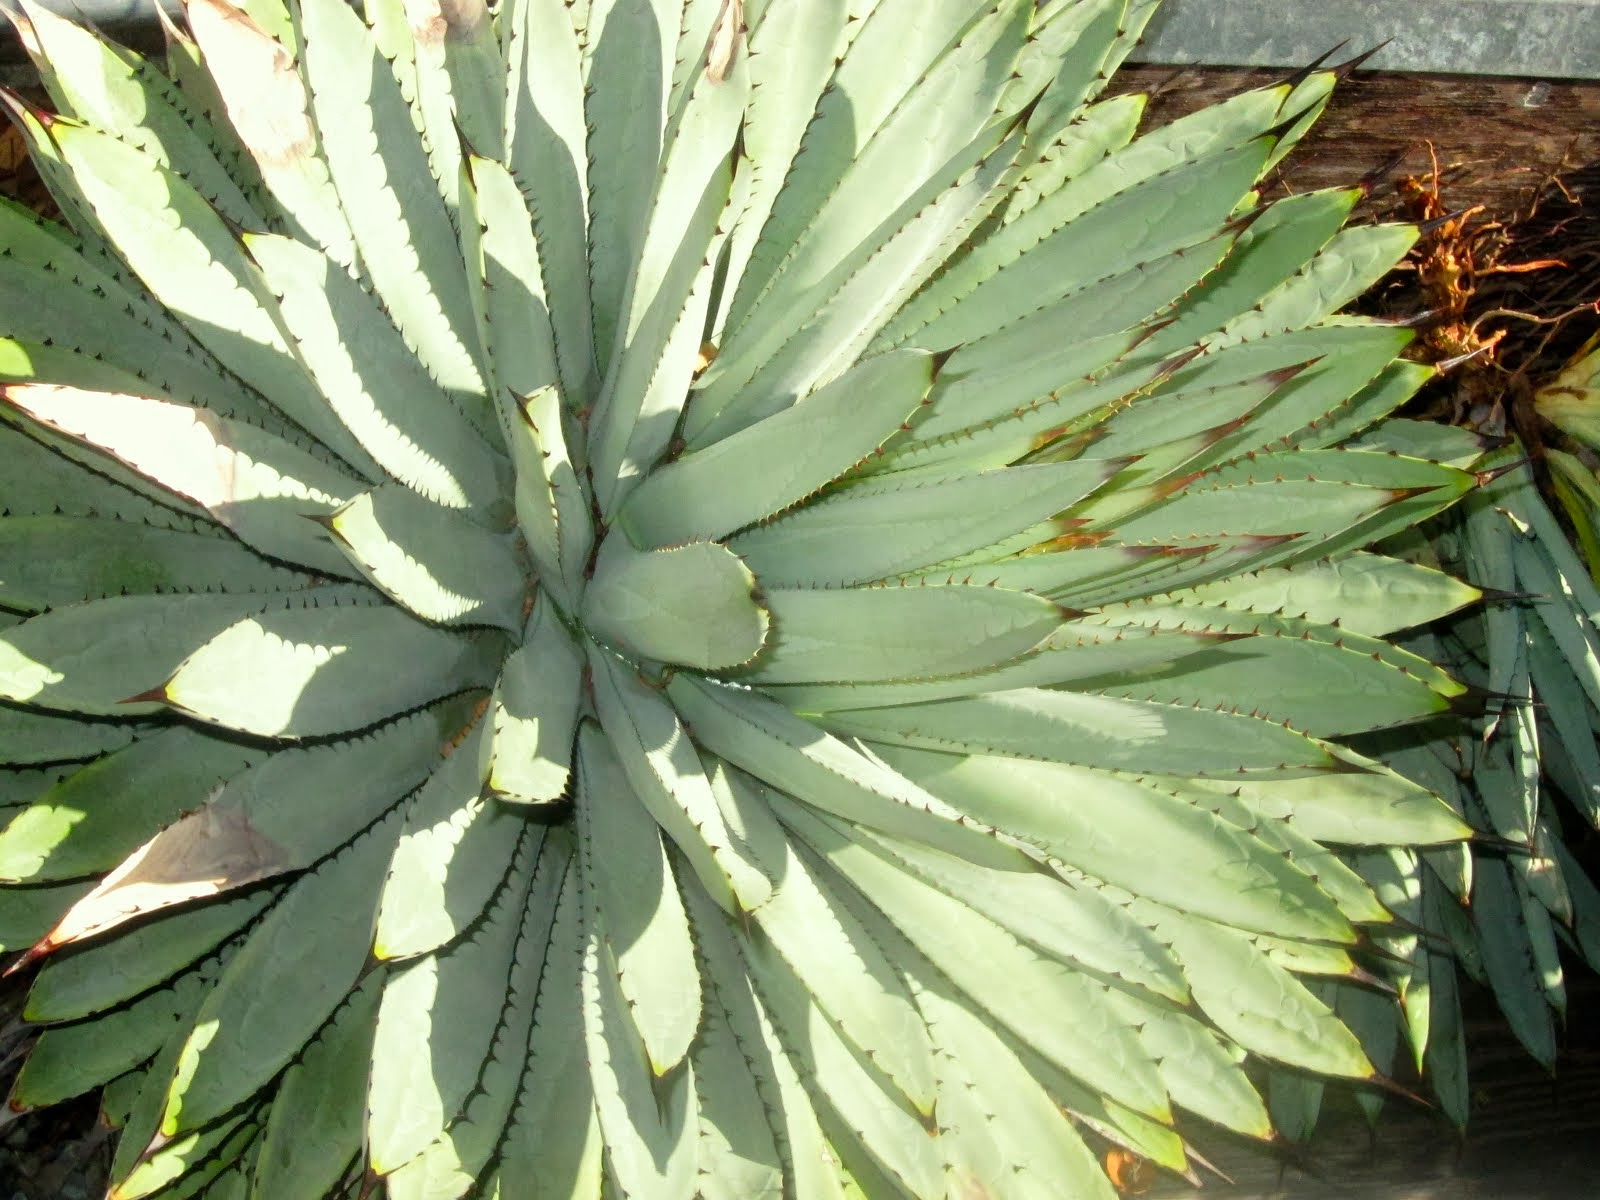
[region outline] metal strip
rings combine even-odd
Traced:
[[[1557,78],[1600,79],[1600,0],[1166,0],[1153,19],[1134,60],[1162,64],[1298,67],[1345,42],[1351,55],[1389,41],[1367,64],[1370,69]]]
[[[1600,79],[1600,0],[1165,0],[1133,60],[1164,64],[1298,67],[1344,42],[1354,54],[1388,40],[1389,44],[1367,64],[1373,69],[1539,77]],[[116,32],[133,30],[153,36],[155,0],[42,0],[46,7]],[[0,60],[15,63],[23,57],[9,30],[0,21]],[[170,12],[178,8],[177,0],[160,0]]]

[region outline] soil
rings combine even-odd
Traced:
[[[85,1200],[102,1195],[111,1160],[112,1132],[98,1121],[98,1105],[95,1097],[87,1097],[40,1112],[17,1114],[5,1109],[0,1117],[0,1200]],[[0,985],[0,1091],[9,1093],[13,1078],[35,1036],[20,1021],[25,986],[22,980],[10,979]]]

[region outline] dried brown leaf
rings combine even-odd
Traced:
[[[175,905],[236,889],[278,875],[295,866],[286,851],[254,828],[246,811],[235,805],[220,806],[209,803],[163,829],[137,849],[63,916],[60,922],[24,955],[22,962],[33,961],[66,945],[104,933],[132,919]]]

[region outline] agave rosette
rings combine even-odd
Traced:
[[[52,94],[54,113],[9,100],[72,229],[1,211],[0,735],[4,944],[39,966],[26,1014],[44,1028],[11,1096],[24,1109],[98,1088],[120,1127],[115,1195],[324,1196],[383,1180],[391,1197],[1107,1196],[1099,1138],[1187,1172],[1176,1108],[1255,1138],[1272,1134],[1249,1059],[1357,1081],[1378,1077],[1353,1035],[1299,977],[1365,978],[1352,959],[1392,914],[1330,847],[1448,844],[1469,830],[1438,796],[1330,740],[1453,711],[1466,688],[1384,636],[1457,609],[1479,593],[1438,572],[1360,549],[1443,508],[1475,485],[1470,466],[1388,416],[1428,372],[1396,360],[1407,331],[1334,313],[1405,252],[1411,228],[1343,225],[1358,192],[1320,191],[1261,206],[1255,184],[1318,114],[1334,76],[1314,70],[1135,138],[1143,99],[1096,97],[1153,10],[1143,0],[610,0],[367,4],[368,25],[338,0],[192,0],[162,66],[25,4],[18,20]]]

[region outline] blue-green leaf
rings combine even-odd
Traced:
[[[829,714],[823,722],[830,728],[884,742],[942,750],[953,753],[1018,755],[1093,768],[1188,776],[1238,773],[1240,778],[1269,778],[1342,768],[1328,749],[1302,734],[1258,717],[1084,693],[1020,688],[1012,691],[930,703],[903,710],[882,710]]]
[[[569,779],[581,697],[582,651],[550,602],[540,601],[529,619],[523,641],[503,662],[494,703],[491,758],[487,783],[490,791],[508,800],[530,803],[551,803],[564,796]]]
[[[1116,1019],[1109,1003],[1106,984],[1045,958],[964,903],[928,886],[870,850],[843,828],[781,799],[776,805],[780,818],[852,882],[933,964],[977,1003],[1041,1054],[1108,1097],[1162,1121],[1170,1117],[1166,1094],[1153,1063],[1129,1027]],[[1071,1013],[1071,1022],[1060,1022],[1055,1014]]]
[[[325,403],[374,461],[395,478],[437,503],[457,509],[474,508],[494,519],[496,502],[503,496],[507,473],[504,461],[482,437],[482,418],[463,410],[459,398],[430,377],[376,300],[326,255],[286,237],[264,235],[247,237],[244,245],[279,298],[281,314],[319,386]],[[379,218],[370,216],[357,227],[366,230]]]
[[[767,587],[832,587],[859,584],[904,574],[994,544],[1007,535],[1057,514],[1109,479],[1122,464],[1098,459],[941,476],[935,479],[900,478],[893,474],[851,485],[734,537],[729,543]]]
[[[308,1195],[332,1189],[361,1150],[364,1083],[369,1064],[384,975],[374,972],[342,1004],[284,1074],[264,1126],[252,1183],[256,1195]]]
[[[268,757],[259,749],[244,747],[193,729],[172,728],[154,732],[93,762],[35,798],[33,804],[0,832],[0,878],[9,882],[66,880],[110,871],[133,848],[182,815],[209,802],[229,780]]]
[[[170,502],[188,512],[207,513],[253,549],[330,576],[352,578],[356,575],[319,527],[306,518],[326,515],[361,489],[358,481],[296,445],[244,421],[220,417],[206,409],[143,396],[40,385],[8,385],[0,393],[9,406],[126,467],[171,498]]]
[[[782,511],[828,484],[878,448],[922,403],[935,373],[932,356],[917,352],[899,352],[867,360],[807,398],[730,436],[689,453],[657,469],[630,494],[617,522],[638,544],[657,548],[699,539],[716,539]]]
[[[953,583],[946,585],[888,586],[831,590],[771,589],[764,594],[774,622],[770,645],[741,677],[762,684],[847,680],[874,681],[956,675],[986,670],[1023,656],[1056,630],[1065,614],[1061,608],[1043,597],[999,588]]]
[[[460,942],[389,971],[377,1017],[367,1093],[366,1148],[371,1168],[380,1175],[390,1174],[422,1153],[461,1114],[480,1077],[511,989],[509,979],[515,963],[514,948],[521,928],[538,849],[538,840],[523,838],[515,864],[497,890],[485,914]]]
[[[356,497],[326,518],[328,527],[354,563],[368,579],[403,607],[425,620],[458,625],[494,625],[513,633],[521,630],[528,583],[510,533],[491,530],[402,486],[386,485]]]
[[[437,950],[451,943],[478,922],[527,840],[538,844],[543,830],[528,825],[518,814],[483,796],[485,772],[484,753],[488,736],[486,719],[477,711],[470,729],[452,739],[455,747],[415,793],[384,886],[374,936],[374,956],[383,960],[405,958]]]
[[[603,640],[647,659],[699,669],[733,668],[752,661],[767,640],[769,620],[766,608],[755,599],[756,579],[737,554],[718,543],[703,541],[653,551],[637,551],[624,538],[612,537],[602,543],[585,596],[583,618],[587,629]]]
[[[353,10],[336,0],[306,0],[298,7],[306,74],[312,94],[313,109],[335,188],[346,212],[360,215],[350,223],[357,247],[379,295],[414,353],[406,364],[414,369],[417,359],[456,402],[473,406],[480,429],[490,423],[467,282],[457,240],[394,74]]]
[[[347,732],[452,693],[489,685],[502,645],[498,634],[459,634],[426,624],[395,608],[360,602],[277,607],[232,625],[203,642],[156,692],[165,702],[201,720],[262,736],[305,737]],[[244,692],[235,685],[239,678],[255,679],[259,686]],[[393,670],[396,661],[408,664],[404,673]]]
[[[1155,781],[1109,771],[981,754],[962,756],[882,746],[884,760],[978,822],[1001,829],[1086,874],[1181,909],[1246,929],[1292,937],[1352,943],[1356,933],[1316,881],[1254,835],[1156,786]],[[1181,876],[1165,870],[1159,864],[1185,862]],[[1061,794],[1074,796],[1071,805],[1056,801]]]
[[[252,1096],[294,1058],[354,988],[366,963],[382,875],[401,825],[398,808],[353,843],[297,881],[232,957],[200,1009],[182,1050],[161,1121],[161,1131],[168,1136],[199,1127]]]
[[[579,734],[579,785],[575,799],[582,839],[582,876],[594,929],[605,940],[617,973],[617,982],[643,1042],[652,1074],[665,1076],[683,1060],[698,1031],[702,1011],[700,978],[674,864],[662,841],[662,830],[643,803],[635,798],[615,754],[598,726],[589,724]]]

